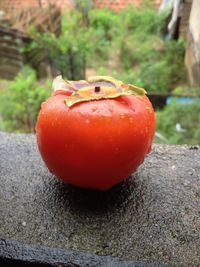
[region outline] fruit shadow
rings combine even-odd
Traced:
[[[121,183],[114,186],[111,189],[103,191],[101,190],[97,190],[85,189],[66,184],[61,181],[55,182],[53,190],[56,197],[62,203],[60,203],[64,208],[72,213],[75,212],[82,213],[87,214],[85,213],[92,214],[101,214],[110,213],[118,211],[123,207],[123,210],[127,206],[127,202],[132,201],[136,202],[136,207],[141,203],[140,198],[138,192],[138,178],[136,173]]]

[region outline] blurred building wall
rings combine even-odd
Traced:
[[[23,8],[32,7],[37,7],[39,6],[44,7],[50,4],[54,4],[59,7],[63,10],[68,10],[74,8],[76,0],[8,0],[1,0],[0,3],[0,10],[2,5],[4,5],[10,8],[14,8],[19,7]],[[96,8],[109,8],[115,11],[119,11],[122,10],[130,5],[138,6],[144,1],[142,0],[93,0],[93,7]],[[159,7],[161,0],[153,0],[155,4],[155,7]]]
[[[8,0],[0,0],[0,9],[4,9],[8,10],[9,9],[20,8],[39,7],[45,7],[49,5],[49,4],[53,4],[62,9],[70,9],[74,7],[74,1],[72,0]]]

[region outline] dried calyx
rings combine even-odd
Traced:
[[[142,88],[129,84],[125,84],[121,81],[120,81],[108,76],[94,76],[90,77],[86,80],[74,81],[67,81],[63,80],[61,76],[59,76],[54,79],[53,84],[53,89],[54,91],[58,90],[62,90],[70,92],[71,96],[67,97],[65,100],[66,106],[70,107],[77,103],[95,100],[114,98],[121,96],[127,95],[131,95],[142,96],[146,94],[146,91]]]

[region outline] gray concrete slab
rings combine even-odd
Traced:
[[[200,148],[187,146],[171,146],[157,145],[136,173],[123,183],[106,192],[93,191],[76,188],[65,184],[49,173],[42,161],[37,148],[34,135],[0,133],[0,238],[10,239],[32,244],[64,249],[95,253],[96,254],[114,256],[129,260],[149,262],[161,262],[168,263],[172,266],[200,266]]]
[[[33,267],[74,267],[169,267],[169,265],[160,263],[152,263],[138,262],[120,259],[115,257],[107,256],[98,256],[94,254],[85,252],[74,251],[48,247],[37,245],[29,245],[16,241],[5,239],[0,239],[0,266],[3,267],[11,266],[14,267],[28,267],[26,266]]]

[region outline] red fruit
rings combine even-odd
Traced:
[[[77,81],[79,82],[67,81],[56,86],[58,90],[43,104],[37,120],[36,130],[38,146],[43,159],[50,171],[67,183],[82,187],[96,189],[107,189],[127,178],[143,161],[146,154],[150,152],[155,129],[155,115],[151,104],[143,89],[132,85],[128,85],[109,77],[92,77],[85,81]]]

